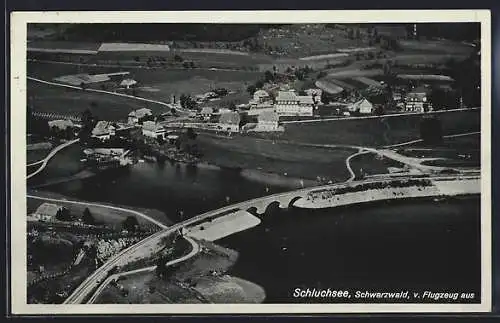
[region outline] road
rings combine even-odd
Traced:
[[[357,153],[350,155],[346,160],[345,162],[348,172],[349,170],[350,176],[346,181],[347,182],[353,181],[354,180],[356,176],[350,164],[351,159],[359,155],[366,154],[370,152],[362,149],[358,149],[360,150]]]
[[[51,151],[43,160],[36,162],[36,164],[40,163],[41,162],[42,164],[37,170],[32,173],[27,175],[27,179],[29,179],[34,176],[41,172],[47,165],[50,159],[54,156],[61,150],[68,146],[73,144],[79,141],[79,139],[75,139],[71,141],[69,141],[58,146]]]
[[[117,280],[118,278],[126,276],[143,272],[148,272],[156,270],[156,266],[147,267],[138,269],[126,272],[120,273],[115,274],[108,277],[99,287],[87,302],[87,304],[91,304],[95,302],[98,297],[102,292],[113,280]],[[195,256],[201,249],[198,243],[188,236],[183,237],[191,244],[191,249],[189,253],[179,258],[170,261],[166,263],[166,266],[171,266],[180,263],[189,259]]]
[[[114,206],[96,203],[92,203],[83,201],[76,201],[59,198],[51,198],[38,196],[30,194],[27,194],[27,198],[32,198],[32,199],[48,201],[53,202],[62,202],[72,204],[105,208],[111,209],[122,212],[129,213],[136,216],[143,218],[155,224],[161,228],[164,229],[168,228],[168,226],[150,217],[143,213],[130,209]]]

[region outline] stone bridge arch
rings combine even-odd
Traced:
[[[254,211],[258,214],[262,215],[266,213],[266,211],[271,204],[278,204],[279,208],[286,209],[293,205],[295,201],[302,197],[305,197],[306,193],[304,192],[290,192],[288,193],[284,193],[281,195],[275,195],[267,197],[260,198],[250,202],[249,203],[246,208],[249,211]]]

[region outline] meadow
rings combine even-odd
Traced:
[[[365,119],[336,120],[306,123],[285,124],[285,131],[279,138],[295,142],[321,144],[344,144],[374,146],[381,146],[395,144],[420,138],[420,122],[423,115],[408,115],[402,116]],[[445,112],[438,115],[442,122],[442,129],[443,135],[449,135],[476,131],[480,131],[480,110],[469,110],[471,111]]]

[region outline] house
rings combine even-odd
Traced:
[[[210,107],[203,107],[200,112],[200,114],[204,120],[209,120],[213,113],[214,113],[214,109]]]
[[[403,96],[401,92],[393,92],[392,94],[392,98],[395,103],[398,103],[402,101],[403,100]]]
[[[71,120],[65,119],[61,119],[57,120],[54,120],[48,121],[48,124],[49,128],[56,128],[59,130],[66,130],[67,128],[71,128],[75,127],[75,126]]]
[[[121,87],[126,87],[124,88],[128,89],[133,86],[137,84],[137,81],[136,81],[132,79],[129,78],[122,80],[120,84]]]
[[[270,96],[269,93],[264,90],[258,90],[254,92],[253,97],[253,102],[256,104],[262,103],[266,102],[270,100]]]
[[[305,93],[309,96],[313,97],[314,103],[317,104],[321,103],[322,90],[317,88],[313,88],[305,90]]]
[[[407,112],[414,112],[421,113],[425,112],[432,111],[432,104],[429,99],[431,91],[430,89],[423,86],[421,86],[414,89],[407,94],[405,98],[405,105],[404,110]]]
[[[218,124],[218,129],[230,132],[239,132],[240,123],[241,119],[239,113],[237,112],[228,112],[220,115],[219,121]]]
[[[111,138],[111,136],[115,136],[116,132],[115,131],[116,129],[111,122],[107,121],[98,121],[98,122],[92,131],[91,136],[91,137],[96,138],[102,140],[107,140]]]
[[[32,217],[40,221],[52,221],[56,220],[56,216],[60,214],[62,212],[67,211],[64,207],[56,204],[48,203],[42,203],[33,214]]]
[[[287,91],[279,91],[276,99],[275,110],[280,116],[312,116],[313,114],[314,101],[312,96],[300,96],[296,94],[292,89]]]
[[[158,138],[160,138],[164,139],[166,134],[166,132],[165,128],[161,125],[153,121],[145,121],[142,126],[142,133],[144,136],[157,139]]]
[[[374,109],[374,107],[372,103],[367,100],[367,99],[364,98],[360,100],[355,102],[348,107],[349,112],[357,112],[361,114],[369,114],[373,113]]]
[[[152,114],[151,110],[146,108],[142,108],[137,110],[136,110],[129,113],[128,118],[128,123],[131,124],[136,124],[143,118],[147,116],[151,116]]]
[[[258,122],[254,130],[255,131],[267,132],[268,130],[269,132],[276,131],[283,131],[283,127],[279,126],[279,117],[277,113],[273,111],[265,111],[258,115]]]

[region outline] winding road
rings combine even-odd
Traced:
[[[55,148],[43,159],[34,163],[34,165],[41,163],[42,164],[37,170],[32,173],[27,175],[27,179],[29,179],[34,176],[41,172],[47,165],[50,159],[55,156],[58,152],[66,147],[71,145],[79,141],[81,139],[75,139],[71,141],[69,141],[60,145]],[[33,162],[32,164],[26,166],[33,166]]]
[[[114,274],[110,276],[103,282],[86,303],[91,304],[95,302],[98,297],[107,286],[114,280],[116,280],[121,277],[139,273],[144,272],[150,272],[155,270],[157,266],[152,266],[125,272]],[[183,237],[191,244],[191,249],[189,253],[181,257],[167,262],[165,266],[171,266],[187,260],[195,256],[201,249],[198,243],[188,236]]]

